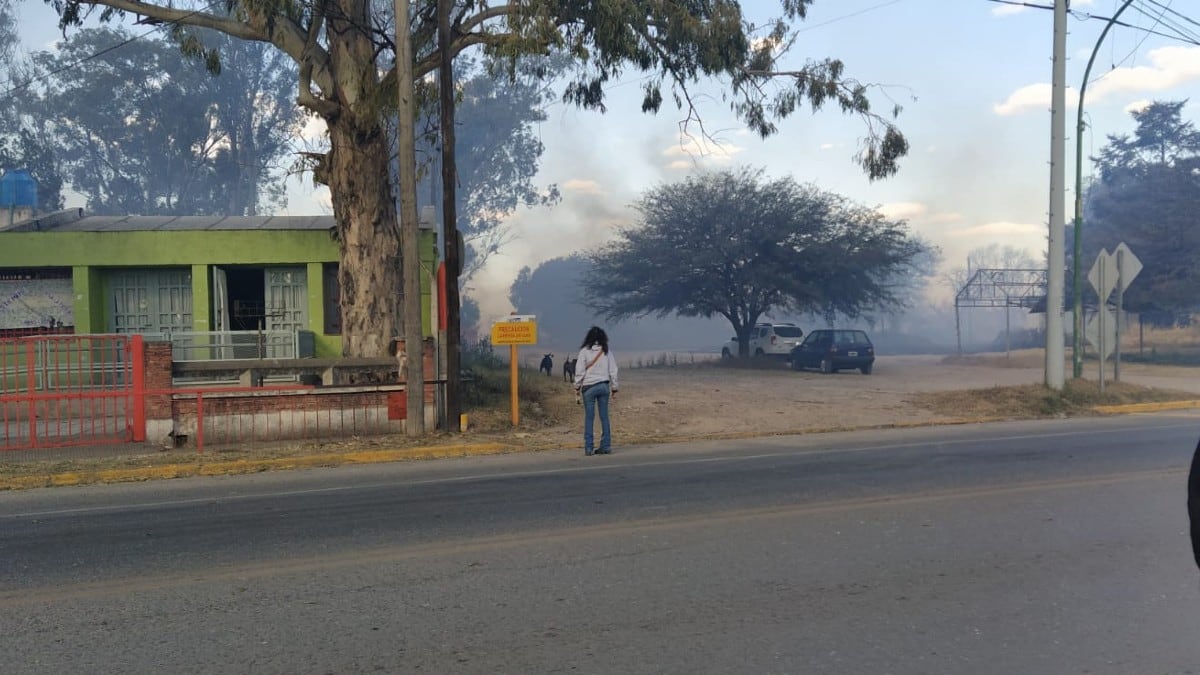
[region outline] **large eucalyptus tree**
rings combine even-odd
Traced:
[[[889,119],[871,109],[864,85],[845,76],[841,62],[831,59],[811,61],[799,70],[780,71],[775,66],[783,48],[796,42],[791,22],[802,19],[813,0],[780,0],[780,18],[760,27],[746,24],[739,4],[732,0],[689,2],[666,0],[535,0],[504,2],[459,0],[450,6],[450,57],[476,46],[505,57],[562,50],[574,58],[563,96],[565,102],[603,110],[606,85],[629,71],[644,73],[642,110],[658,112],[667,94],[681,107],[690,108],[690,87],[703,79],[720,78],[728,82],[731,107],[750,127],[765,136],[775,132],[777,121],[805,105],[835,104],[845,112],[865,117],[868,131],[858,158],[871,179],[893,174],[908,145]],[[341,249],[343,348],[346,355],[369,356],[384,354],[390,337],[401,333],[400,233],[389,178],[389,146],[383,115],[396,101],[397,70],[389,7],[367,0],[229,0],[214,4],[205,0],[47,0],[59,11],[63,25],[76,25],[94,8],[103,17],[123,13],[166,24],[187,45],[189,27],[210,28],[241,39],[270,43],[298,64],[297,103],[326,121],[331,149],[315,159],[315,180],[329,185]],[[437,0],[415,0],[408,18],[414,47],[413,79],[421,82],[437,68]]]

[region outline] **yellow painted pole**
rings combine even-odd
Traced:
[[[511,386],[511,409],[512,423],[514,427],[518,425],[519,421],[518,398],[518,380],[517,345],[510,345],[510,364]]]

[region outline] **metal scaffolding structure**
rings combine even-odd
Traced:
[[[955,296],[955,317],[958,354],[962,354],[960,307],[973,308],[1005,308],[1006,354],[1009,349],[1009,308],[1018,307],[1030,310],[1045,304],[1047,293],[1047,269],[1009,269],[985,268],[976,270]]]

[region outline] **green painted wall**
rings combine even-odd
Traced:
[[[75,265],[72,269],[72,281],[74,296],[73,308],[75,332],[80,333],[94,333],[105,332],[104,318],[104,297],[101,278],[98,269]]]
[[[213,330],[210,319],[212,314],[211,279],[212,273],[210,268],[206,265],[192,265],[191,283],[192,287],[192,322],[194,331],[206,332]]]
[[[35,232],[0,232],[0,267],[62,267],[66,266],[129,267],[254,264],[295,264],[299,262],[337,262],[338,247],[325,230],[283,230],[225,231]]]
[[[192,272],[193,327],[198,331],[211,331],[211,265],[306,265],[309,291],[309,329],[316,333],[316,352],[319,357],[341,356],[341,336],[324,334],[324,300],[323,263],[339,261],[338,246],[325,230],[258,230],[252,231],[210,230],[202,231],[44,232],[0,232],[0,267],[71,267],[76,331],[80,333],[106,331],[106,291],[100,274],[103,267],[190,267]],[[433,272],[436,268],[435,233],[423,230],[420,234],[422,321],[425,336],[434,335],[430,301],[436,280]]]

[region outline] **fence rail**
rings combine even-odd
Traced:
[[[172,440],[178,444],[194,445],[197,452],[202,453],[207,449],[237,447],[253,444],[283,441],[314,441],[403,432],[404,393],[401,385],[388,385],[375,387],[317,388],[306,385],[283,385],[271,387],[180,388],[146,391],[146,397],[170,396],[173,422]],[[433,397],[427,393],[427,405]]]
[[[142,341],[140,336],[118,335],[40,335],[35,337],[0,338],[0,422],[4,423],[0,437],[0,450],[19,450],[119,443],[136,440],[142,412],[140,405],[135,405],[135,388],[141,384]]]
[[[274,359],[290,359],[299,358],[300,350],[299,331],[170,331],[172,332],[142,333],[147,340],[157,340],[171,342],[174,362],[195,362],[229,360]]]

